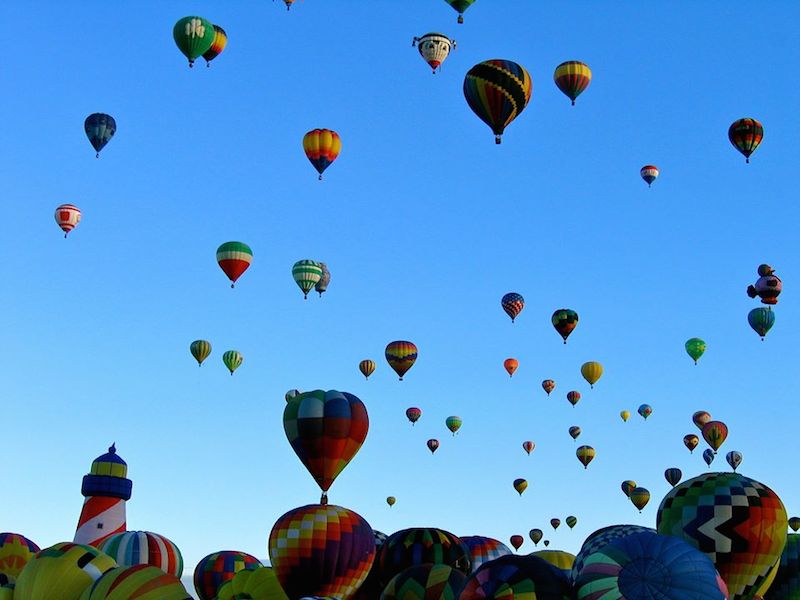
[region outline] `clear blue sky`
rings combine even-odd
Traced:
[[[675,465],[688,477],[707,470],[698,450],[691,456],[681,444],[695,410],[705,409],[729,425],[730,435],[713,467],[726,468],[723,452],[737,448],[745,455],[741,471],[775,488],[791,513],[800,512],[800,493],[791,451],[796,434],[797,284],[800,280],[795,175],[800,134],[796,2],[586,2],[476,1],[462,26],[443,0],[298,0],[288,15],[281,2],[141,1],[133,7],[88,0],[68,6],[56,1],[0,4],[6,50],[0,68],[4,142],[0,148],[0,182],[5,218],[0,366],[6,454],[0,530],[20,532],[43,546],[72,538],[81,506],[80,482],[94,458],[115,441],[134,482],[127,525],[165,534],[181,547],[189,570],[207,552],[234,548],[265,558],[268,531],[284,511],[319,499],[318,489],[289,446],[281,423],[286,389],[340,389],[357,394],[368,407],[372,427],[363,448],[331,488],[330,501],[355,510],[384,533],[411,526],[439,526],[461,535],[510,536],[540,526],[554,547],[575,552],[591,530],[613,523],[654,524],[659,501],[668,488],[662,470]],[[526,66],[534,82],[532,101],[496,147],[491,132],[467,107],[461,89],[464,74],[475,62],[502,57]],[[188,69],[170,34],[176,19],[199,14],[227,30],[230,44],[210,68]],[[758,303],[744,295],[761,262],[771,263],[785,282],[775,326],[763,344],[745,318]],[[342,154],[320,183],[301,149],[302,134],[315,127],[335,128],[344,140]],[[333,276],[328,293],[304,302],[291,277],[291,265],[303,257],[327,262]],[[572,58],[589,63],[595,78],[573,108],[551,81],[555,65]],[[254,262],[233,292],[215,262],[216,247],[229,239],[249,243]],[[457,39],[458,48],[434,77],[411,44],[411,38],[439,30]],[[726,139],[729,123],[747,115],[764,123],[765,139],[748,166]],[[107,112],[117,119],[118,133],[97,160],[83,133],[83,119],[91,112]],[[383,360],[384,346],[394,339],[410,339],[419,346],[420,359],[401,383]],[[552,311],[563,306],[577,310],[581,322],[565,347],[549,323]],[[84,220],[65,241],[51,214],[64,201],[80,206]],[[618,488],[625,478],[651,489],[652,502],[640,515]],[[509,290],[523,294],[527,305],[514,325],[500,308],[500,297]],[[592,391],[580,377],[579,366],[588,359],[602,362],[607,372]],[[215,351],[200,370],[187,351],[190,341],[209,339]],[[693,335],[708,341],[708,351],[695,368],[682,346]],[[246,362],[231,378],[220,361],[225,349],[240,349]],[[581,442],[596,447],[597,459],[584,471],[573,453]],[[649,162],[660,166],[661,178],[648,190],[638,171]],[[549,518],[577,515],[578,527],[551,532]],[[379,362],[369,382],[356,370],[363,357]],[[465,421],[454,439],[443,424],[452,413]],[[413,429],[403,414],[413,404],[425,412]],[[501,368],[509,355],[521,361],[513,380]],[[634,411],[645,401],[655,409],[646,423]],[[521,499],[511,486],[521,476],[531,484]],[[545,377],[558,381],[550,399],[539,386]],[[584,396],[574,409],[564,397],[573,388]],[[430,436],[442,441],[434,457],[424,446]],[[584,429],[577,443],[566,434],[570,424]],[[520,446],[527,438],[538,444],[529,458]],[[626,424],[617,415],[625,407],[634,414]]]

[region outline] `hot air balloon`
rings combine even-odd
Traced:
[[[645,420],[652,414],[653,410],[651,406],[647,404],[643,404],[638,407],[637,411]]]
[[[782,280],[776,276],[773,268],[766,264],[761,264],[758,268],[759,278],[754,285],[749,285],[746,291],[750,298],[760,297],[763,304],[772,305],[777,304],[779,296],[782,290]]]
[[[569,580],[571,573],[571,569],[574,563],[575,555],[561,550],[542,550],[538,551],[532,552],[527,556],[541,558],[561,572]]]
[[[787,539],[787,514],[779,497],[768,487],[741,474],[728,472],[716,473],[711,472],[685,481],[671,490],[662,501],[657,513],[657,529],[660,534],[681,538],[711,558],[729,590],[731,600],[749,598],[761,585],[780,556]]]
[[[737,451],[731,451],[726,454],[726,460],[733,470],[735,472],[738,467],[741,463],[743,459],[742,453]]]
[[[795,517],[790,517],[788,520],[788,524],[792,531],[797,532],[800,527],[800,517],[794,516]]]
[[[511,292],[504,295],[501,300],[501,306],[506,313],[511,319],[513,324],[515,319],[521,312],[524,307],[524,298],[518,293]]]
[[[778,564],[774,579],[764,595],[764,600],[795,600],[800,594],[800,535],[789,534]]]
[[[729,140],[733,145],[746,159],[746,163],[749,163],[749,158],[761,143],[764,133],[762,124],[754,118],[743,118],[734,122],[730,127],[728,133]]]
[[[640,169],[640,176],[648,185],[649,188],[651,185],[658,177],[660,173],[658,168],[654,165],[646,165]]]
[[[359,362],[359,370],[365,377],[368,381],[369,376],[374,372],[376,368],[376,363],[372,360],[366,359]]]
[[[711,450],[709,449],[705,449],[702,454],[703,459],[710,468],[710,465],[713,461],[715,457],[715,453]]]
[[[232,376],[234,372],[243,362],[243,355],[239,351],[233,350],[229,350],[224,353],[222,357],[223,362],[230,372]]]
[[[163,535],[145,531],[128,531],[112,535],[104,540],[98,545],[98,549],[113,558],[120,567],[133,567],[139,565],[151,566],[176,577],[182,577],[184,564],[181,552],[175,544]]]
[[[577,391],[572,391],[568,392],[566,396],[568,401],[573,405],[573,407],[578,403],[581,398],[581,394]]]
[[[539,556],[510,554],[501,557],[483,565],[469,577],[458,600],[498,600],[502,599],[529,600],[560,600],[570,598],[570,582],[563,572]]]
[[[524,544],[524,539],[522,535],[515,534],[510,537],[510,542],[514,549],[518,551],[520,547]]]
[[[468,549],[457,536],[445,530],[433,528],[409,528],[393,533],[386,541],[381,548],[376,559],[376,564],[381,582],[387,582],[399,573],[410,567],[430,563],[446,565],[467,575],[470,571],[470,565]]]
[[[621,419],[626,423],[630,416],[630,411],[626,410],[622,410],[619,414]]]
[[[699,439],[697,435],[693,434],[688,434],[684,436],[683,441],[684,445],[688,448],[691,454],[699,443]]]
[[[550,542],[548,541],[550,540],[545,539],[543,542],[544,546],[547,547],[548,547]]]
[[[86,118],[84,125],[85,132],[91,144],[96,152],[96,158],[99,158],[100,152],[116,133],[117,127],[115,120],[112,116],[102,113],[93,113]]]
[[[673,487],[679,483],[682,477],[682,471],[678,468],[667,468],[664,473],[664,476],[667,482]]]
[[[307,296],[311,289],[320,281],[322,274],[320,263],[307,259],[296,261],[292,268],[292,275],[295,282],[304,294],[304,299],[307,299]]]
[[[215,24],[213,26],[215,34],[211,47],[201,55],[207,61],[207,67],[210,67],[210,62],[222,53],[227,44],[227,35],[223,28]]]
[[[142,600],[185,600],[190,597],[186,589],[178,577],[173,574],[167,573],[155,567],[142,564],[129,567],[117,567],[105,572],[101,577],[83,591],[79,600],[129,600],[134,598]]]
[[[547,379],[542,382],[542,387],[546,392],[548,396],[549,396],[551,392],[555,389],[556,385],[555,381],[550,379]]]
[[[520,478],[514,480],[513,485],[514,488],[518,493],[521,496],[528,486],[527,480]]]
[[[511,378],[517,369],[519,364],[517,359],[513,358],[506,358],[503,364],[505,369],[508,373]]]
[[[216,252],[216,258],[220,267],[230,280],[232,289],[238,279],[249,267],[253,258],[253,254],[251,249],[248,245],[241,242],[226,242],[219,246]]]
[[[702,356],[706,349],[706,342],[699,338],[690,338],[685,344],[685,349],[687,353],[694,361],[696,366],[698,359]]]
[[[412,426],[418,421],[422,414],[422,410],[416,407],[411,407],[406,410],[406,416],[408,420],[412,423]]]
[[[463,24],[463,14],[476,0],[445,0],[453,9],[457,11],[459,15],[457,20],[459,24]]]
[[[535,545],[536,546],[543,536],[543,530],[536,528],[530,530],[529,535],[530,538]]]
[[[219,552],[213,552],[200,560],[194,570],[194,588],[201,600],[214,600],[217,596],[217,591],[223,583],[231,580],[236,573],[249,569],[255,569],[262,566],[260,561],[254,556],[234,550],[223,550]]]
[[[428,448],[432,454],[438,449],[439,445],[439,441],[436,439],[429,439],[426,444]]]
[[[58,225],[64,232],[64,237],[67,238],[68,233],[76,227],[80,221],[81,217],[81,212],[79,208],[71,204],[61,204],[55,210],[55,220]]]
[[[24,536],[14,533],[5,532],[0,534],[0,585],[13,584],[20,573],[25,566],[40,550],[39,546]]]
[[[590,68],[585,63],[578,61],[569,61],[561,63],[555,70],[554,75],[554,81],[559,90],[569,98],[574,106],[577,98],[589,85],[591,81],[592,75]]]
[[[524,441],[522,445],[523,448],[528,455],[533,451],[535,447],[535,443],[532,441]]]
[[[728,428],[722,421],[709,421],[702,427],[702,435],[704,439],[709,445],[715,453],[724,442],[728,434]]]
[[[358,452],[366,437],[370,425],[366,408],[359,398],[347,392],[315,390],[299,395],[286,404],[283,419],[285,433],[294,451],[322,490],[321,504],[327,504],[327,492],[336,478]]]
[[[634,525],[626,525],[614,525],[602,528],[594,532],[587,537],[575,559],[572,569],[571,578],[574,581],[587,562],[587,559],[597,551],[601,549],[613,540],[622,538],[636,533],[649,531],[655,534],[655,529]]]
[[[480,536],[459,536],[462,543],[467,548],[469,557],[473,572],[479,568],[482,564],[503,556],[513,553],[507,546],[498,540],[491,538]],[[452,597],[454,600],[457,596]]]
[[[390,580],[380,596],[381,600],[415,600],[456,599],[466,580],[466,574],[447,565],[435,564],[424,564],[411,567],[403,571]]]
[[[763,341],[768,332],[774,324],[775,320],[775,313],[769,308],[760,307],[752,310],[748,315],[748,322],[753,330],[760,336]]]
[[[578,426],[571,426],[568,431],[570,436],[575,440],[580,436],[581,432],[581,428]]]
[[[211,49],[216,37],[216,31],[212,23],[202,17],[196,16],[189,16],[181,19],[176,23],[173,29],[173,38],[180,51],[186,56],[189,62],[189,66],[192,67],[196,59]]]
[[[200,367],[204,361],[210,354],[212,349],[210,341],[205,340],[195,340],[190,345],[190,352],[197,362]]]
[[[631,493],[637,486],[636,482],[632,480],[626,480],[621,483],[621,488],[623,493],[629,498]]]
[[[557,530],[561,523],[560,519],[556,518],[550,518],[550,523],[554,530]]]
[[[586,445],[581,445],[576,451],[576,455],[579,461],[583,464],[585,469],[588,468],[588,464],[594,459],[595,455],[595,450],[593,447]]]
[[[321,261],[319,264],[322,271],[320,279],[315,285],[314,288],[318,293],[321,298],[322,294],[327,291],[327,288],[330,283],[331,279],[331,275],[329,270],[326,264]]]
[[[431,67],[434,74],[448,56],[451,50],[456,47],[456,42],[445,35],[440,33],[428,33],[420,37],[414,37],[412,45],[417,47],[420,54],[427,64]]]
[[[552,314],[551,321],[553,326],[562,338],[565,345],[569,336],[576,327],[579,320],[578,314],[574,311],[570,309],[558,309]]]
[[[634,506],[641,512],[644,507],[648,504],[650,497],[650,492],[646,488],[642,487],[635,487],[630,493],[629,497]]]
[[[713,563],[708,557],[682,540],[646,531],[615,539],[585,558],[585,564],[577,575],[574,586],[576,600],[586,600],[599,598],[598,592],[609,598],[623,598],[627,600],[645,600],[657,598],[661,600],[728,600],[727,588],[720,580]]]
[[[289,389],[285,394],[285,400],[287,403],[295,397],[302,393],[301,392],[301,391],[297,389]]]
[[[291,7],[295,0],[283,0],[287,8],[287,11],[289,11]]]
[[[700,411],[693,413],[692,419],[697,428],[702,431],[703,426],[711,420],[712,416],[706,411]]]
[[[396,498],[393,496],[388,496],[386,499],[387,504],[391,507],[396,503]]]
[[[603,367],[599,362],[592,361],[584,363],[581,367],[581,373],[585,380],[590,383],[590,387],[593,388],[593,385],[599,380],[603,373]]]
[[[305,134],[303,141],[303,148],[308,159],[314,167],[319,172],[319,180],[322,180],[322,174],[337,158],[341,152],[342,144],[339,134],[333,130],[325,129],[314,129]]]
[[[41,550],[29,560],[17,577],[13,596],[15,600],[37,600],[76,599],[80,597],[81,593],[105,572],[117,566],[113,559],[92,546],[63,542]]]
[[[390,342],[385,349],[385,357],[389,365],[398,375],[401,382],[404,375],[414,364],[418,356],[418,350],[415,344],[409,341],[404,341],[403,340]]]
[[[332,505],[308,505],[291,510],[279,518],[271,530],[268,543],[270,561],[282,588],[288,597],[296,599],[311,596],[331,597],[345,599],[350,598],[366,578],[375,558],[376,548],[373,530],[363,518],[352,510]]]
[[[289,600],[281,588],[276,575],[271,567],[262,566],[238,571],[233,578],[222,584],[218,590],[216,600],[237,600],[241,598],[256,598],[260,600]]]
[[[567,525],[570,529],[572,529],[576,526],[578,521],[576,517],[571,515],[571,516],[566,517],[565,521]]]
[[[501,144],[501,136],[506,128],[526,107],[531,97],[533,85],[529,74],[522,66],[509,60],[493,59],[478,64],[472,67],[465,76],[463,87],[464,96],[473,112],[492,129],[497,144]]]
[[[448,416],[445,421],[446,426],[452,433],[454,437],[456,433],[462,425],[462,419],[457,416]]]

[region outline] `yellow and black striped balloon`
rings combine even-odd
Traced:
[[[520,65],[509,60],[493,59],[478,64],[471,68],[465,76],[463,91],[468,104],[478,117],[491,127],[496,137],[496,144],[501,143],[501,136],[505,129],[526,107],[531,97],[533,85],[529,73]]]

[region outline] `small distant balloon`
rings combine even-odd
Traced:
[[[510,377],[513,377],[514,372],[518,369],[519,363],[517,359],[513,358],[506,358],[503,364],[505,369],[508,373]]]
[[[630,480],[626,480],[621,483],[621,487],[622,491],[626,496],[626,497],[630,497],[631,491],[637,487],[636,481]]]
[[[647,505],[650,499],[650,492],[646,488],[642,487],[636,487],[631,491],[630,496],[631,501],[637,509],[641,512],[643,508]]]
[[[651,185],[658,177],[660,173],[658,168],[654,165],[646,165],[640,169],[640,176],[648,185],[649,188]]]
[[[302,142],[304,151],[308,159],[319,174],[318,179],[322,180],[324,171],[335,161],[341,152],[342,142],[338,133],[332,130],[326,129],[313,129],[305,134]]]
[[[195,340],[190,345],[190,352],[197,362],[200,367],[203,362],[210,354],[212,350],[210,342],[206,340]]]
[[[637,410],[638,414],[644,418],[645,420],[651,415],[653,411],[652,407],[648,404],[641,404]]]
[[[599,380],[603,373],[603,367],[599,362],[593,361],[585,362],[581,367],[581,373],[585,380],[589,383],[591,388]]]
[[[709,421],[702,427],[702,435],[704,439],[713,450],[715,454],[726,439],[728,434],[728,428],[722,421]]]
[[[762,341],[773,326],[775,322],[775,313],[769,308],[760,307],[750,311],[748,315],[748,322],[753,330],[761,337]]]
[[[418,355],[418,350],[415,344],[409,341],[398,340],[391,342],[386,346],[385,353],[385,358],[392,369],[397,373],[401,382],[405,374],[416,362]]]
[[[96,158],[99,158],[99,153],[106,145],[116,133],[117,125],[114,118],[110,115],[102,113],[94,113],[85,118],[84,128],[86,135],[96,152]]]
[[[532,441],[526,441],[522,443],[522,446],[525,452],[529,455],[533,451],[535,447],[535,443]]]
[[[551,379],[547,379],[542,382],[542,387],[547,394],[549,396],[551,392],[555,389],[556,385],[555,381]]]
[[[587,89],[591,81],[592,75],[591,69],[585,63],[578,61],[567,61],[562,63],[555,69],[554,76],[554,81],[559,90],[563,93],[570,99],[573,106],[575,105],[575,101],[580,94]]]
[[[54,216],[56,223],[64,233],[64,239],[77,226],[81,219],[81,211],[77,206],[70,204],[63,204],[56,207]]]
[[[529,535],[530,538],[535,545],[536,546],[543,536],[543,530],[535,528],[530,530]]]
[[[495,143],[500,144],[502,135],[506,127],[521,114],[529,102],[533,91],[533,84],[530,76],[524,67],[510,60],[492,59],[473,66],[466,74],[463,84],[463,93],[470,108],[482,121],[490,127],[495,135]]]
[[[528,482],[525,479],[519,478],[514,480],[513,485],[514,488],[518,493],[521,496],[528,486]]]
[[[705,449],[702,454],[703,458],[706,463],[706,464],[710,466],[713,461],[715,457],[715,453],[710,449]]]
[[[595,455],[595,450],[593,447],[586,445],[581,445],[576,451],[576,455],[579,461],[583,464],[585,469],[588,468],[588,464],[594,459]]]
[[[459,417],[454,415],[446,418],[445,423],[447,428],[452,432],[453,436],[458,432],[462,425],[462,419]]]
[[[326,292],[331,280],[331,274],[326,264],[327,263],[319,262],[320,267],[322,271],[320,279],[314,286],[315,292],[316,290],[321,298],[324,292]]]
[[[557,530],[561,523],[561,520],[558,518],[553,518],[549,521],[551,525],[554,530]]]
[[[726,460],[733,470],[735,472],[738,467],[742,463],[743,457],[742,453],[737,451],[731,451],[726,454]]]
[[[685,344],[685,349],[687,353],[694,361],[695,365],[699,359],[704,353],[706,349],[706,342],[699,338],[690,338]]]
[[[688,448],[691,454],[699,443],[699,437],[694,434],[688,434],[684,436],[683,441],[684,445]]]
[[[201,55],[207,61],[207,67],[210,67],[211,61],[221,54],[227,45],[227,35],[223,28],[215,24],[213,26],[215,34],[211,47]]]
[[[211,22],[199,16],[188,16],[179,20],[175,25],[173,29],[173,37],[176,44],[179,49],[187,58],[189,62],[189,66],[193,67],[194,61],[205,53],[211,48],[216,36],[216,30]]]
[[[682,471],[678,468],[667,468],[664,473],[664,476],[667,482],[673,487],[679,483],[682,477]]]
[[[517,550],[524,544],[524,540],[523,536],[519,535],[512,535],[510,538],[510,542],[516,551]]]
[[[563,308],[555,311],[551,318],[552,325],[563,339],[565,345],[569,336],[577,326],[579,319],[578,315],[574,310]]]
[[[693,413],[692,420],[696,427],[702,431],[703,426],[711,420],[712,418],[711,414],[706,411],[700,410]]]
[[[304,295],[305,300],[308,294],[320,280],[322,275],[322,270],[319,262],[308,259],[303,259],[294,263],[292,267],[292,276],[295,282],[301,290]]]
[[[572,529],[576,526],[578,521],[577,517],[571,515],[566,517],[565,521],[567,525],[570,529]]]
[[[550,543],[549,540],[544,540],[543,543],[545,547],[548,547]]]
[[[225,365],[229,370],[231,375],[233,375],[234,371],[239,368],[243,362],[243,355],[239,351],[233,350],[229,350],[224,353],[222,359]]]
[[[231,288],[234,288],[234,284],[243,273],[248,269],[252,262],[253,258],[253,253],[251,249],[246,243],[232,241],[221,244],[216,251],[216,259],[220,267],[231,282]]]
[[[800,517],[795,516],[788,518],[788,524],[791,529],[795,532],[797,532],[800,528]]]
[[[418,421],[422,414],[422,410],[416,407],[411,407],[406,410],[406,416],[408,420],[412,423],[412,426]]]
[[[568,401],[571,403],[573,407],[579,402],[581,398],[581,394],[577,391],[573,390],[573,391],[568,392],[566,396]]]
[[[734,122],[730,127],[728,133],[729,140],[734,147],[746,158],[746,163],[750,163],[749,158],[763,140],[764,132],[762,124],[758,120],[751,118],[743,118]]]
[[[621,410],[619,414],[621,419],[626,423],[629,418],[631,413],[627,410]]]
[[[524,299],[519,293],[511,292],[504,295],[501,300],[501,306],[506,313],[511,319],[512,323],[514,322],[516,317],[520,314],[524,307]]]
[[[429,439],[427,442],[427,446],[429,450],[430,450],[432,454],[438,449],[439,445],[439,441],[436,439]]]
[[[580,436],[581,432],[581,428],[578,426],[571,426],[568,431],[570,436],[575,440]]]
[[[376,363],[372,360],[367,359],[360,361],[359,366],[360,371],[365,377],[368,381],[370,375],[374,372],[376,368]]]
[[[775,273],[774,269],[770,265],[762,264],[758,268],[759,278],[754,285],[749,285],[746,290],[747,294],[750,298],[760,297],[763,304],[772,305],[777,304],[779,296],[782,290],[782,281]]]
[[[391,507],[396,503],[396,498],[393,496],[388,496],[386,499],[387,504]]]
[[[412,45],[417,47],[420,55],[431,68],[434,75],[449,55],[450,51],[456,47],[456,42],[445,35],[440,33],[428,33],[420,37],[413,37]]]

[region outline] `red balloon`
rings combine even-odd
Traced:
[[[510,537],[510,542],[516,551],[524,544],[524,536],[516,534]]]
[[[435,439],[429,439],[427,442],[427,446],[431,452],[432,454],[438,449],[439,445],[439,441]]]

